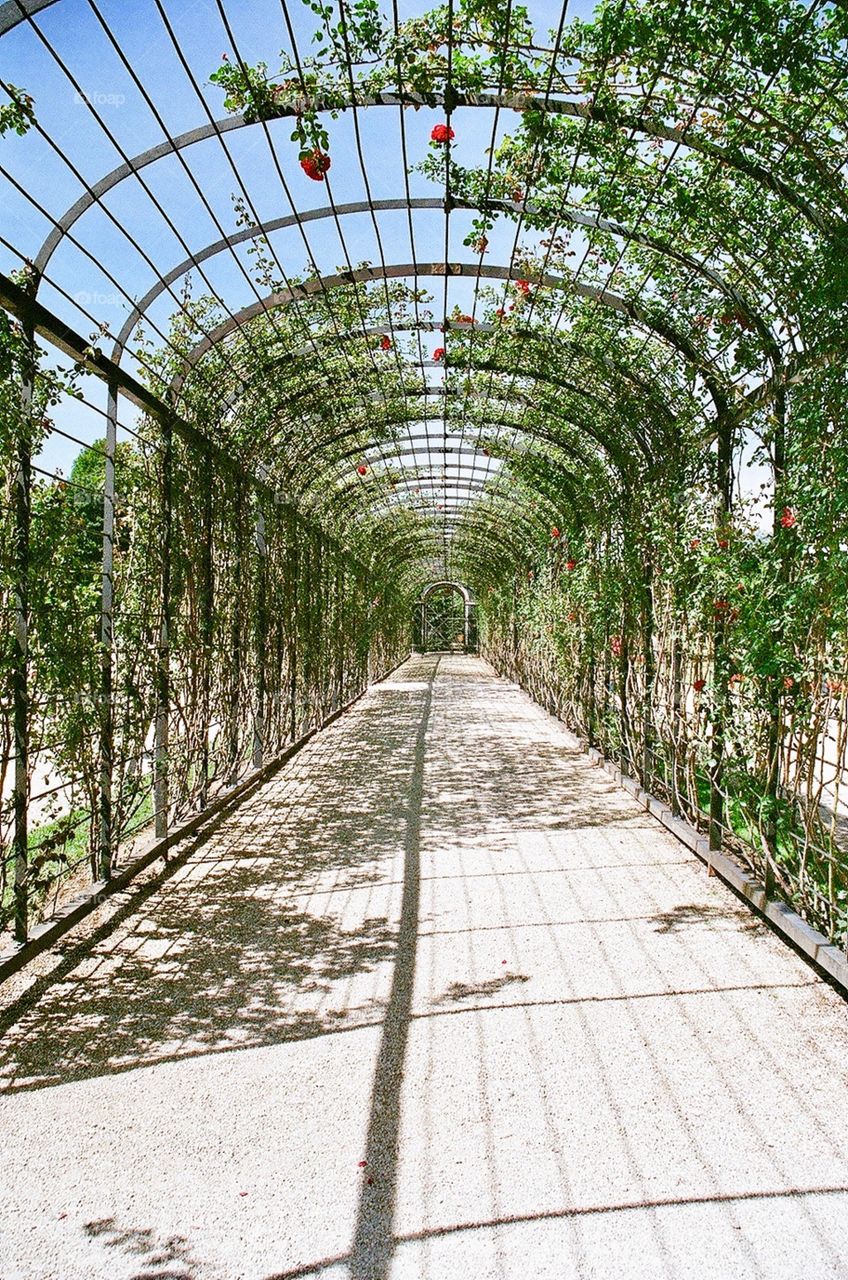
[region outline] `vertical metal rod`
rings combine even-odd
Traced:
[[[299,668],[298,633],[297,626],[297,587],[299,567],[298,544],[299,529],[295,517],[289,511],[286,522],[286,535],[288,544],[286,561],[287,565],[285,592],[287,603],[287,633],[289,680],[289,731],[291,741],[295,741],[297,736],[297,707]]]
[[[710,778],[709,849],[719,850],[722,845],[725,811],[722,787],[726,750],[725,740],[729,675],[727,645],[727,626],[724,611],[719,611],[714,624],[713,647],[714,686]],[[720,417],[717,426],[717,476],[718,484],[716,526],[719,536],[726,536],[732,505],[732,450],[733,428],[729,415],[725,412]]]
[[[643,745],[641,767],[641,781],[643,789],[650,792],[653,786],[653,760],[654,744],[653,740],[654,724],[653,709],[655,674],[653,647],[654,623],[653,590],[653,570],[649,551],[645,562],[643,582],[643,641],[644,687],[643,728]]]
[[[214,592],[213,531],[213,481],[211,452],[204,448],[201,462],[203,491],[203,514],[201,572],[201,660],[202,666],[200,730],[201,734],[198,800],[198,809],[205,809],[208,799],[209,768],[210,758],[209,744],[211,725],[211,689],[213,668]]]
[[[587,687],[588,701],[586,720],[587,724],[587,744],[590,748],[597,746],[597,736],[596,719],[597,715],[596,700],[596,682],[597,678],[594,634],[590,631],[588,638]]]
[[[332,710],[334,711],[344,703],[345,661],[344,648],[344,619],[343,604],[345,597],[345,590],[344,565],[339,557],[336,564],[333,589],[334,597],[335,641],[335,679],[334,696]]]
[[[679,745],[682,723],[681,688],[682,681],[681,640],[677,626],[677,606],[676,598],[673,605],[674,613],[674,629],[672,637],[672,647],[671,664],[672,728],[669,756],[670,790],[671,811],[674,816],[680,816],[680,758]]]
[[[629,701],[628,696],[628,680],[630,665],[629,621],[626,610],[623,610],[621,622],[621,644],[618,660],[619,701],[620,765],[622,770],[630,775],[634,772],[632,760]]]
[[[21,418],[16,447],[17,452],[14,486],[14,592],[15,630],[12,686],[15,751],[13,855],[14,859],[14,932],[17,942],[26,942],[28,934],[28,834],[29,756],[29,683],[28,679],[29,609],[29,564],[31,509],[31,425],[34,365],[34,344],[32,329],[27,326],[25,333],[29,369],[21,386]]]
[[[98,873],[103,881],[111,879],[114,843],[112,793],[114,742],[113,667],[114,624],[113,615],[114,581],[114,523],[116,483],[115,470],[117,434],[118,389],[115,380],[109,379],[107,396],[106,433],[104,455],[100,632],[99,744],[100,764],[99,809]]]
[[[170,643],[172,522],[173,518],[173,434],[171,421],[165,420],[162,425],[163,468],[162,481],[162,517],[160,599],[160,625],[157,658],[156,679],[157,700],[154,737],[154,793],[155,833],[158,839],[168,835],[169,780]]]
[[[240,477],[236,482],[236,533],[237,543],[234,570],[234,595],[232,621],[230,636],[232,702],[235,704],[230,723],[230,740],[228,745],[229,767],[228,783],[235,786],[239,775],[240,747],[239,727],[242,723],[241,708],[244,635],[243,618],[244,562],[245,484]]]
[[[255,700],[253,723],[253,742],[252,761],[254,768],[260,768],[264,762],[266,727],[266,692],[267,604],[267,566],[268,552],[265,515],[262,506],[261,495],[257,492],[255,499],[254,532],[254,543],[256,554],[256,595],[255,654],[256,670],[254,696]]]
[[[773,676],[769,697],[769,707],[766,790],[768,805],[765,827],[764,882],[767,897],[774,897],[776,889],[775,863],[778,851],[778,805],[780,789],[780,766],[783,735],[783,703],[782,680]],[[785,428],[787,404],[785,391],[780,390],[775,397],[773,409],[775,428],[772,444],[774,499],[772,535],[778,548],[778,582],[784,590],[790,581],[789,545],[780,522],[784,505],[786,474],[786,447]]]

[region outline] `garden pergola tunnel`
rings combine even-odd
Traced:
[[[2,607],[7,620],[3,650],[0,924],[21,942],[87,878],[107,883],[149,840],[162,842],[265,768],[406,657],[417,640],[427,647],[458,647],[456,619],[448,610],[439,646],[415,632],[427,591],[456,584],[465,594],[463,638],[674,813],[731,853],[836,945],[848,944],[845,795],[848,686],[848,452],[845,428],[847,13],[842,3],[606,0],[592,13],[584,6],[453,0],[424,14],[369,1],[351,5],[217,0],[199,10],[178,0],[6,0],[0,5]]]

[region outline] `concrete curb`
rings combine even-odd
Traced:
[[[821,968],[841,990],[848,997],[848,957],[781,900],[767,898],[765,887],[724,852],[710,849],[708,840],[682,818],[674,815],[668,805],[643,790],[640,784],[603,757],[595,748],[588,748],[575,736],[574,741],[585,752],[596,767],[601,767],[649,813],[706,864],[711,874],[716,874],[770,921],[773,927],[805,956]]]
[[[93,882],[86,891],[70,901],[49,919],[32,928],[28,941],[0,954],[0,983],[15,974],[30,961],[47,950],[106,900],[128,887],[139,874],[159,858],[165,857],[173,846],[196,834],[214,818],[228,811],[293,757],[318,733],[328,727],[362,698],[371,686],[388,678],[403,663],[399,663],[376,679],[371,680],[357,695],[310,730],[271,761],[251,771],[238,783],[217,797],[208,806],[164,837],[152,843],[126,866],[117,871],[110,880]]]

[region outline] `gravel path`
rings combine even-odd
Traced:
[[[819,1280],[848,1277],[848,1006],[680,845],[574,748],[562,727],[475,658],[414,658],[317,738],[204,840],[191,842],[121,903],[116,915],[51,958],[52,971],[22,996],[7,990],[0,1059],[0,1275],[3,1280],[343,1280],[567,1280],[571,1277]]]

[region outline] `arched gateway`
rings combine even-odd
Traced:
[[[469,590],[461,584],[448,581],[440,581],[431,584],[424,590],[416,608],[415,627],[415,648],[422,652],[452,652],[473,653],[477,651],[476,605]]]

